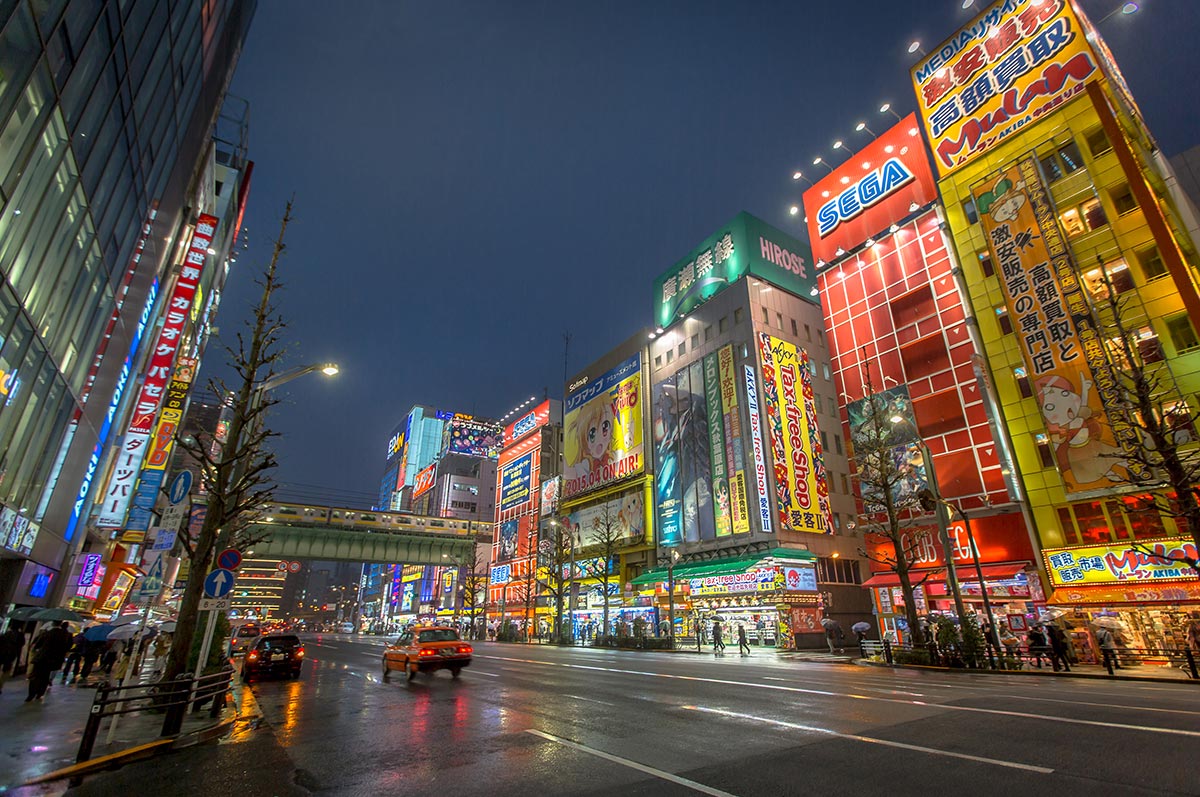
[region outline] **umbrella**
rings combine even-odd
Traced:
[[[820,624],[827,629],[834,626],[838,625],[837,621],[829,617],[820,619]]]
[[[1040,616],[1041,619],[1048,619],[1053,620],[1068,614],[1065,610],[1053,607],[1046,607],[1041,611]]]
[[[108,621],[108,624],[115,626],[121,626],[140,622],[142,618],[140,614],[128,614],[115,617]]]
[[[861,621],[856,623],[851,626],[851,630],[855,632],[867,632],[871,630],[871,626],[869,622]]]
[[[105,641],[111,633],[115,630],[114,626],[108,623],[103,623],[86,628],[83,633],[85,640],[94,642]]]
[[[11,620],[27,621],[32,619],[32,616],[43,610],[43,607],[26,606],[18,608],[12,611],[10,615]]]
[[[81,622],[85,619],[77,613],[68,609],[60,608],[48,608],[38,611],[29,618],[36,621],[62,621]]]
[[[115,640],[126,640],[134,638],[137,634],[139,630],[138,626],[130,624],[126,624],[115,628],[107,635],[106,639],[110,641]]]
[[[1092,621],[1094,626],[1112,629],[1120,629],[1124,628],[1124,622],[1118,618],[1114,617],[1101,617]]]

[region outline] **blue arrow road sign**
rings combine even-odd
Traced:
[[[187,470],[183,470],[177,474],[170,484],[169,491],[169,500],[172,505],[178,505],[187,497],[191,489],[193,478],[191,472]]]
[[[230,570],[222,569],[216,569],[208,574],[204,582],[204,588],[205,596],[211,598],[223,598],[231,591],[235,578],[234,574]]]

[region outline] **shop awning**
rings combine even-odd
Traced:
[[[776,548],[766,553],[743,557],[720,559],[710,561],[677,565],[674,569],[674,577],[676,581],[705,577],[743,573],[768,559],[787,561],[815,561],[817,557],[810,552],[802,549]],[[630,583],[635,586],[666,582],[668,578],[668,568],[657,568],[645,572],[633,579]]]
[[[1200,603],[1200,580],[1159,584],[1142,583],[1117,584],[1101,586],[1062,587],[1055,590],[1048,601],[1048,605],[1070,606],[1136,604],[1165,604]]]
[[[1028,563],[1013,563],[1009,564],[987,565],[981,567],[985,581],[1000,580],[1012,578],[1029,566]],[[875,574],[862,583],[864,587],[895,587],[900,586],[899,576],[893,572]],[[946,580],[944,567],[934,569],[921,569],[909,571],[910,583],[917,583],[928,574],[933,573],[927,582],[942,583]],[[978,581],[973,566],[958,566],[956,571],[960,583]]]

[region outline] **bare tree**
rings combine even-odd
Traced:
[[[270,474],[277,461],[265,444],[276,435],[263,424],[263,415],[275,402],[263,396],[260,387],[273,376],[282,354],[281,339],[285,326],[275,307],[274,292],[280,288],[277,267],[285,248],[284,237],[291,218],[292,202],[288,202],[270,261],[257,283],[263,288],[252,320],[246,322],[247,331],[238,333],[236,347],[226,347],[229,363],[240,380],[236,390],[230,390],[222,379],[209,380],[209,388],[218,395],[228,397],[229,420],[223,442],[215,440],[211,434],[199,434],[194,439],[178,436],[177,443],[198,466],[208,494],[207,510],[202,527],[194,541],[182,535],[184,551],[190,560],[190,575],[181,602],[172,648],[162,677],[172,679],[187,669],[198,618],[204,580],[216,553],[231,543],[243,547],[255,543],[246,532],[261,506],[271,500],[274,486]]]
[[[901,455],[910,439],[892,420],[893,413],[884,394],[876,394],[868,379],[862,422],[850,431],[856,483],[864,506],[858,520],[865,540],[886,543],[882,548],[891,547],[891,555],[860,548],[861,555],[886,567],[897,575],[905,602],[905,613],[914,645],[921,646],[926,642],[919,620],[914,595],[915,588],[926,582],[936,571],[927,572],[914,584],[910,573],[917,549],[927,544],[920,530],[911,526],[911,518],[922,512],[916,491],[902,489],[913,480],[913,466]]]
[[[1127,468],[1113,470],[1118,482],[1145,489],[1138,510],[1174,518],[1200,550],[1200,445],[1195,431],[1200,412],[1191,410],[1179,391],[1156,341],[1148,343],[1142,341],[1132,295],[1118,293],[1101,261],[1104,289],[1093,295],[1093,312],[1103,337],[1107,338],[1106,365],[1098,376],[1109,383],[1111,400],[1106,401],[1105,409],[1114,427],[1134,430],[1135,442],[1109,457],[1121,459]],[[1163,555],[1144,543],[1134,542],[1132,547],[1142,553],[1185,564],[1200,573],[1200,558],[1181,551]]]
[[[464,612],[470,620],[475,637],[479,638],[482,628],[482,619],[487,603],[487,595],[490,578],[488,569],[489,557],[487,548],[476,545],[473,551],[473,556],[469,561],[463,563],[463,593],[462,604]]]
[[[582,550],[587,558],[583,567],[585,574],[598,580],[601,586],[603,602],[602,614],[603,618],[602,640],[610,635],[609,613],[610,584],[619,576],[612,570],[620,549],[630,542],[625,524],[612,501],[607,500],[601,504],[597,513],[593,515],[590,524],[590,541],[585,545],[581,545]]]
[[[560,642],[565,638],[565,604],[572,581],[571,572],[573,556],[571,539],[566,525],[561,521],[552,519],[547,524],[548,532],[539,545],[539,568],[543,573],[542,579],[549,594],[553,598],[555,609],[554,639]]]

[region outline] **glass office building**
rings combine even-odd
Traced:
[[[217,117],[256,3],[215,0],[0,0],[0,321],[0,603],[42,603],[55,593],[50,586],[68,564],[86,520],[88,490],[103,481],[104,459],[95,455],[121,416],[115,397],[136,375],[136,338],[152,339],[154,293],[169,282],[197,212],[215,210],[213,138]]]

